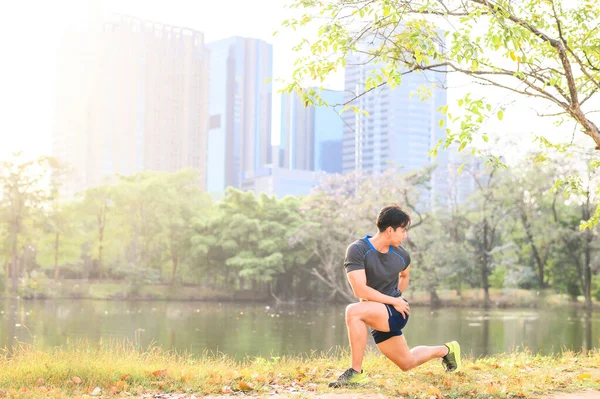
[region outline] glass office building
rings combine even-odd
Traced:
[[[279,166],[290,169],[321,171],[329,173],[342,173],[342,154],[343,120],[339,113],[339,107],[333,106],[343,104],[344,94],[340,91],[325,90],[320,94],[329,107],[305,107],[300,97],[296,93],[282,95],[281,102],[281,129],[279,151]]]
[[[266,81],[272,77],[272,45],[261,40],[239,37],[232,37],[207,44],[210,52],[208,122],[207,191],[213,193],[222,193],[228,185],[241,189],[245,174],[261,168],[271,162],[271,102],[272,90],[271,83]]]

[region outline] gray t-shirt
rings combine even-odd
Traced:
[[[394,297],[398,297],[402,295],[398,288],[399,277],[399,273],[407,268],[410,264],[411,259],[409,254],[402,246],[398,247],[390,246],[389,252],[385,253],[381,253],[375,249],[369,240],[372,236],[367,236],[354,242],[348,246],[346,253],[344,265],[347,273],[352,271],[365,269],[367,281],[367,285],[383,294]]]

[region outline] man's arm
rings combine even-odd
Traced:
[[[402,294],[403,293],[407,288],[409,282],[410,264],[406,269],[401,272],[400,271],[399,277],[398,288]]]
[[[393,305],[397,305],[402,298],[397,298],[383,294],[366,285],[366,274],[364,270],[365,269],[352,271],[347,273],[347,276],[355,296],[360,299],[370,301]]]

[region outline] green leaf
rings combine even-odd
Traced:
[[[439,126],[440,128],[444,126],[445,122],[444,119],[440,119],[439,122]]]
[[[502,110],[499,110],[497,114],[499,120],[503,120],[503,117],[504,115]]]

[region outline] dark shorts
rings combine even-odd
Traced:
[[[405,319],[404,316],[393,307],[392,305],[386,304],[387,312],[388,310],[389,320],[388,318],[390,332],[384,332],[371,329],[371,333],[373,337],[376,344],[383,342],[392,337],[403,335],[402,330],[406,325],[408,321],[408,314]]]

